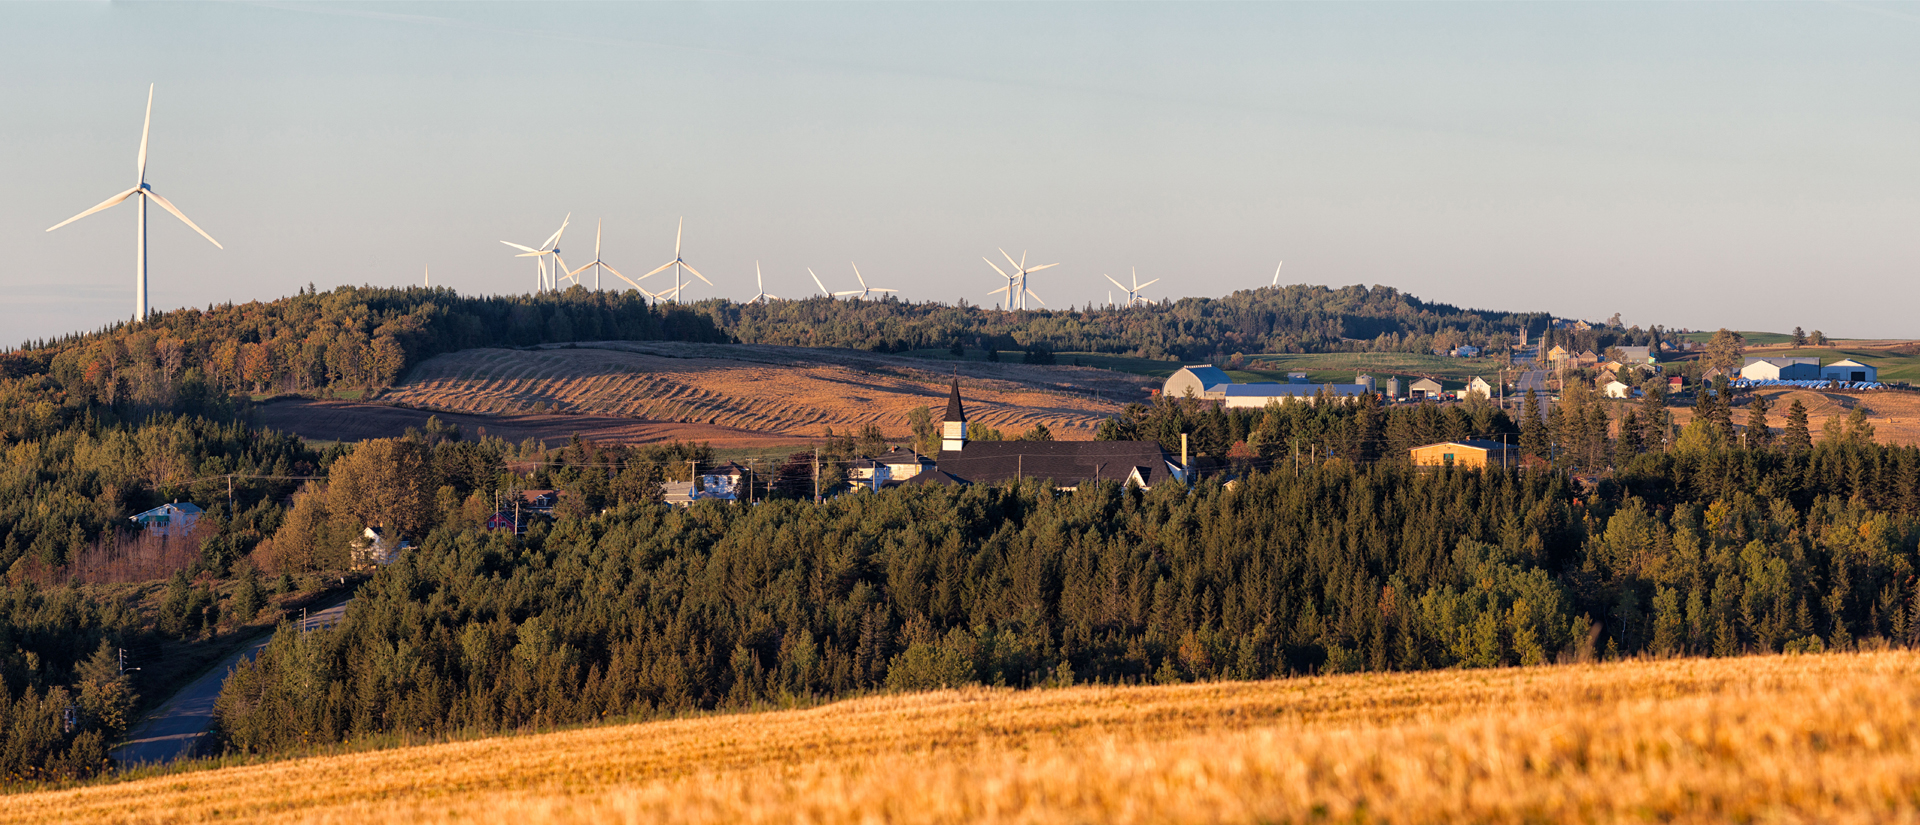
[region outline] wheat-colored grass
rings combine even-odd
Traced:
[[[1519,669],[1348,676],[1253,683],[1032,691],[974,690],[862,699],[818,708],[617,726],[288,761],[7,798],[0,821],[167,822],[222,818],[274,822],[1205,822],[1389,821],[1396,822],[1912,822],[1920,806],[1920,656],[1905,651],[1794,657],[1656,661]]]

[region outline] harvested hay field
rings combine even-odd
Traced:
[[[1150,379],[1100,369],[981,363],[942,363],[900,356],[788,347],[690,344],[671,342],[604,342],[530,350],[476,349],[437,356],[419,364],[382,399],[425,409],[492,415],[523,415],[547,410],[659,422],[708,425],[771,435],[818,436],[829,426],[839,433],[874,424],[890,438],[909,435],[908,413],[918,406],[942,410],[953,370],[958,369],[970,419],[1013,435],[1042,424],[1062,439],[1091,439],[1096,425],[1129,401],[1146,400]]]
[[[403,436],[408,428],[423,428],[429,417],[438,416],[442,421],[458,425],[467,437],[497,436],[517,443],[530,439],[551,445],[561,443],[576,434],[587,440],[612,443],[645,444],[673,441],[709,442],[717,447],[742,448],[804,447],[819,439],[754,432],[712,425],[646,421],[617,417],[550,414],[503,416],[434,412],[374,403],[285,399],[259,405],[254,411],[254,423],[316,441],[355,441]]]
[[[1620,822],[1912,822],[1920,813],[1920,653],[1896,652],[1671,660],[1490,670],[1337,676],[1254,683],[1017,691],[979,689],[869,698],[815,708],[606,727],[266,763],[10,797],[0,821],[169,822],[223,818],[262,822],[899,822]]]
[[[1776,433],[1785,426],[1787,409],[1794,400],[1799,400],[1807,409],[1810,429],[1816,444],[1823,438],[1822,431],[1826,420],[1837,418],[1843,422],[1856,406],[1866,408],[1869,423],[1873,425],[1877,443],[1898,445],[1920,445],[1920,393],[1903,391],[1886,391],[1842,393],[1798,389],[1770,388],[1753,393],[1770,398],[1772,405],[1768,414],[1769,423]],[[1734,424],[1743,428],[1746,423],[1747,409],[1744,397],[1735,395]],[[1676,407],[1671,410],[1676,424],[1683,426],[1692,420],[1692,407]]]

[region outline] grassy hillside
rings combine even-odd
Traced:
[[[1744,338],[1748,346],[1766,346],[1788,344],[1792,342],[1791,334],[1756,331],[1738,331]],[[1714,336],[1714,331],[1683,333],[1677,337],[1683,340],[1701,343],[1706,343]]]
[[[1026,691],[974,690],[873,697],[816,708],[623,725],[248,765],[9,798],[0,821],[124,822],[232,819],[260,822],[978,822],[1318,822],[1909,821],[1920,813],[1920,654],[1902,652],[1634,661],[1609,664],[1309,678],[1266,682]]]
[[[1307,371],[1312,382],[1350,383],[1356,373],[1365,372],[1382,379],[1390,375],[1431,375],[1442,379],[1462,381],[1476,375],[1493,377],[1502,365],[1495,359],[1457,359],[1426,354],[1383,352],[1353,352],[1347,353],[1266,354],[1246,356],[1249,361],[1278,365],[1274,370],[1233,370],[1228,373],[1237,381],[1286,381],[1288,371]],[[1057,352],[1055,358],[1058,365],[1094,367],[1162,379],[1171,375],[1187,362],[1085,352]],[[916,357],[953,361],[985,361],[985,351],[968,349],[965,355],[957,358],[946,350],[922,349],[906,353]],[[1001,363],[1018,363],[1025,353],[1021,351],[1001,351]]]

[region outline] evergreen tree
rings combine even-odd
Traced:
[[[1807,411],[1801,401],[1796,398],[1789,405],[1786,424],[1779,440],[1782,449],[1789,453],[1799,454],[1812,450],[1812,443]]]
[[[1521,435],[1520,442],[1523,456],[1546,460],[1550,458],[1550,445],[1545,425],[1541,415],[1540,401],[1535,390],[1529,387],[1523,402],[1520,426]]]
[[[1749,402],[1749,415],[1746,424],[1746,446],[1750,449],[1766,449],[1773,444],[1773,436],[1767,418],[1771,403],[1767,397],[1755,394]]]

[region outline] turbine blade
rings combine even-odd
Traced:
[[[635,289],[651,297],[651,293],[647,293],[644,289],[640,287],[638,283],[615,271],[614,274],[631,285]],[[607,268],[611,271],[611,267]]]
[[[551,253],[555,259],[561,271],[568,271],[567,265],[556,249]],[[569,272],[569,276],[573,273]]]
[[[1104,278],[1105,277],[1118,288],[1125,290],[1127,288],[1109,275],[1102,274]]]
[[[601,240],[603,225],[603,220],[597,221],[596,228],[595,253],[596,262],[600,258]]]
[[[195,224],[173,205],[163,197],[150,189],[146,189],[146,195],[198,233],[219,248],[224,249],[216,240]]]
[[[1011,278],[1005,271],[1001,269],[989,259],[983,257],[983,261],[987,262],[992,268],[1004,278]]]
[[[845,296],[858,295],[863,292],[860,290],[850,290],[841,292],[833,293],[833,297],[840,297]]]
[[[899,290],[884,288],[873,288],[867,291],[873,292],[886,293],[893,293]]]
[[[148,141],[151,119],[151,109],[153,97],[154,84],[150,84],[149,97],[143,129],[142,138],[138,155],[137,164],[139,179],[141,183],[145,183],[144,174],[148,151]]]
[[[140,187],[134,187],[110,198],[101,203],[51,227],[46,231],[50,232],[84,217],[118,204],[140,191]]]
[[[625,279],[625,276],[621,274],[618,270],[596,259],[595,263],[610,272],[612,272],[618,277]]]
[[[1161,278],[1156,278],[1138,286],[1133,290],[1137,292],[1137,291],[1158,282],[1157,281]]]
[[[1033,298],[1044,306],[1046,303],[1043,299],[1031,290],[1026,290],[1025,294]]]
[[[538,252],[536,249],[515,243],[504,241],[500,241],[504,244],[514,248],[528,252]]]
[[[1010,266],[1017,270],[1021,265],[1013,259],[1011,255],[1006,252],[1003,247],[998,249],[1009,262]]]
[[[856,273],[856,277],[861,284],[864,290],[867,286],[862,275],[858,269],[856,264],[850,263]]]
[[[831,294],[825,287],[816,274],[809,268],[807,270],[816,282],[816,284],[822,293]]]
[[[675,247],[676,259],[680,258],[681,250],[681,243],[684,226],[684,217],[681,217],[676,232],[676,245]]]
[[[994,294],[1008,292],[1010,285],[1008,286],[1004,286],[998,289],[989,292],[988,295],[992,295]]]
[[[552,254],[552,250],[534,250],[514,256],[517,257],[538,257]]]
[[[1284,261],[1280,261],[1276,267],[1276,271],[1273,278],[1272,285],[1277,286],[1278,278],[1280,274],[1281,267],[1284,263]]]
[[[756,259],[756,283],[757,289],[763,290],[763,281],[760,264]]]
[[[642,280],[665,271],[673,267],[678,261],[671,261],[639,277]]]
[[[1026,272],[1031,273],[1060,265],[1057,262],[1049,264],[1038,266],[1025,270]]]
[[[680,265],[684,267],[702,281],[707,283],[709,285],[715,285],[708,279],[698,271],[681,260]]]

